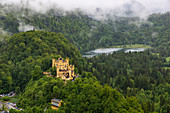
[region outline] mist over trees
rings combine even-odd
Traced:
[[[132,44],[144,44],[149,45],[155,48],[157,52],[164,56],[168,56],[169,52],[169,48],[167,45],[169,44],[168,40],[169,36],[169,20],[170,16],[169,12],[161,14],[153,14],[149,16],[147,20],[142,20],[138,17],[120,17],[114,16],[114,18],[108,16],[108,19],[101,21],[96,20],[90,17],[84,13],[80,10],[69,12],[62,12],[62,10],[51,9],[44,14],[32,11],[31,9],[24,9],[24,7],[22,11],[13,11],[0,14],[0,24],[3,30],[8,31],[12,34],[20,32],[19,30],[33,29],[43,30],[51,32],[56,32],[56,33],[60,32],[71,42],[82,52],[91,50],[102,47],[109,47],[117,45]],[[3,10],[3,6],[2,7]]]
[[[4,6],[0,5],[0,32],[0,93],[7,93],[11,91],[15,91],[19,99],[17,106],[24,108],[25,111],[10,110],[11,113],[22,112],[44,112],[44,109],[47,108],[47,113],[62,112],[107,112],[148,113],[158,112],[159,113],[166,113],[170,112],[170,59],[170,50],[169,46],[170,32],[170,12],[149,15],[148,20],[142,20],[138,17],[122,17],[114,16],[114,19],[108,16],[108,19],[102,21],[94,19],[80,10],[62,13],[62,10],[56,10],[52,9],[44,13],[35,12],[28,8],[23,8],[23,10],[5,11],[6,10]],[[51,65],[51,60],[58,57],[69,58],[71,64],[75,65],[75,72],[81,75],[74,81],[69,81],[65,82],[59,78],[48,78],[41,73],[52,70]],[[124,52],[108,54],[109,55],[104,54],[90,58],[82,58],[80,52],[83,52],[102,47],[102,48],[125,44],[129,45],[138,44],[150,45],[152,48],[144,52],[124,53]],[[58,111],[52,110],[50,104],[52,98],[57,98],[61,99],[65,102]],[[31,31],[23,32],[26,28],[31,29]]]

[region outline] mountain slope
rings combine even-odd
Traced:
[[[27,86],[25,91],[20,97],[18,105],[26,110],[30,111],[30,107],[39,107],[43,110],[45,107],[50,108],[49,102],[50,103],[52,98],[57,98],[62,100],[66,103],[62,105],[62,107],[56,112],[66,112],[64,113],[76,112],[80,113],[81,112],[92,112],[96,113],[96,112],[100,113],[111,112],[123,112],[130,113],[134,112],[139,113],[143,113],[141,106],[138,102],[135,97],[128,97],[125,99],[122,94],[108,86],[109,85],[102,86],[98,83],[95,77],[94,76],[93,78],[91,73],[86,73],[86,77],[82,78],[78,78],[77,77],[75,81],[68,81],[65,85],[62,79],[56,78],[50,78],[44,77],[36,81],[30,81],[28,86]]]
[[[33,70],[39,69],[38,70],[38,78],[41,76],[43,71],[45,71],[51,67],[51,59],[54,58],[61,56],[62,57],[69,57],[72,64],[72,60],[76,64],[77,60],[73,59],[79,59],[81,55],[79,51],[70,43],[68,41],[61,33],[55,34],[57,33],[52,33],[40,31],[28,31],[30,32],[25,32],[17,34],[14,35],[7,39],[4,44],[2,44],[1,56],[0,65],[1,69],[0,78],[4,83],[1,83],[4,85],[0,85],[1,89],[0,92],[7,92],[11,90],[11,88],[16,88],[14,87],[18,86],[23,90],[28,81],[33,77]]]
[[[150,45],[153,47],[155,47],[157,52],[163,53],[163,56],[169,56],[168,52],[169,48],[168,49],[169,40],[168,42],[169,34],[169,30],[170,28],[169,23],[170,21],[169,16],[169,12],[161,14],[154,14],[149,16],[147,20],[143,20],[137,17],[121,17],[111,16],[104,20],[100,21],[94,19],[90,17],[84,12],[80,10],[76,10],[71,12],[65,12],[59,9],[52,9],[43,14],[30,10],[32,9],[27,9],[21,8],[19,11],[19,8],[11,11],[7,11],[1,5],[3,13],[0,13],[0,24],[2,29],[11,33],[16,33],[21,32],[25,30],[29,30],[34,28],[56,33],[60,32],[82,52],[91,50],[96,48],[105,47],[109,47],[117,45],[132,44],[143,44]],[[131,8],[141,5],[135,2],[134,4],[125,4],[125,8],[129,9],[129,13]],[[11,8],[12,10],[12,5]]]

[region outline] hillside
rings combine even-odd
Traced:
[[[56,33],[60,32],[71,42],[82,52],[91,50],[97,48],[104,47],[108,47],[117,45],[134,44],[144,44],[149,45],[155,48],[156,52],[160,53],[160,55],[165,56],[169,56],[169,43],[170,43],[168,39],[170,34],[169,33],[170,14],[169,12],[161,14],[153,14],[148,17],[147,20],[141,19],[137,17],[115,17],[113,18],[109,17],[105,20],[100,21],[94,19],[90,17],[82,11],[79,10],[70,12],[64,12],[58,9],[52,9],[48,11],[44,14],[33,11],[29,9],[23,9],[22,11],[16,10],[10,11],[0,14],[0,22],[1,28],[11,34],[21,32],[27,30],[31,30],[34,28],[51,32],[56,32]],[[3,10],[5,8],[1,6]]]
[[[30,9],[13,6],[2,6],[0,3],[0,94],[16,90],[21,94],[17,96],[20,99],[17,105],[25,110],[20,112],[42,112],[47,107],[47,113],[53,113],[57,112],[62,113],[79,112],[77,113],[86,112],[90,113],[92,112],[111,113],[115,112],[138,113],[166,113],[170,112],[170,43],[170,12],[149,15],[147,19],[145,20],[138,17],[121,17],[113,16],[103,20],[97,20],[80,10],[78,10],[67,12],[57,9],[48,10],[46,13],[36,12]],[[53,58],[57,59],[58,57],[69,58],[69,63],[75,66],[74,72],[80,76],[74,81],[69,81],[65,82],[59,78],[46,77],[41,74],[45,71],[50,71],[54,68],[51,68]],[[146,45],[152,48],[143,52],[131,52],[127,53],[121,52],[115,52],[111,54],[104,54],[90,58],[82,58],[80,53],[98,48],[113,47],[122,47],[122,45],[129,47],[134,44],[139,45]],[[52,98],[57,98],[61,99],[65,102],[58,111],[52,110],[50,108],[50,102]],[[15,113],[20,111],[10,110],[11,113]],[[124,7],[130,8],[128,4]]]
[[[108,84],[119,91],[120,92],[124,94],[124,96],[135,96],[140,102],[145,113],[154,111],[157,112],[164,110],[169,111],[170,89],[170,70],[169,68],[165,68],[166,64],[170,64],[170,62],[166,61],[166,59],[162,57],[158,57],[157,55],[152,55],[150,51],[148,50],[149,51],[141,52],[127,53],[121,52],[105,55],[105,54],[88,59],[86,59],[87,63],[84,67],[84,70],[91,72],[92,72],[95,77],[99,80],[100,80],[101,84]]]
[[[34,70],[38,70],[36,78],[40,78],[42,76],[42,72],[45,71],[51,67],[51,60],[52,58],[56,58],[57,56],[68,57],[71,59],[70,63],[74,62],[74,63],[78,62],[73,59],[79,59],[80,55],[79,51],[70,43],[68,41],[61,33],[55,34],[57,33],[52,33],[40,31],[28,31],[30,32],[25,32],[17,34],[14,35],[7,39],[2,45],[1,51],[0,70],[1,70],[0,77],[0,84],[1,82],[0,88],[1,86],[0,92],[7,92],[14,88],[18,86],[23,90],[25,86],[30,79],[34,76],[33,73]]]
[[[4,93],[13,90],[17,89],[22,92],[19,96],[19,101],[16,105],[26,110],[20,112],[42,112],[47,106],[47,112],[57,112],[50,109],[50,100],[55,97],[63,100],[66,104],[60,108],[59,112],[68,112],[68,113],[72,111],[77,112],[84,112],[82,111],[91,112],[98,112],[96,111],[105,112],[143,112],[141,106],[136,98],[132,96],[132,97],[125,98],[121,93],[107,85],[102,86],[98,80],[89,72],[82,72],[82,75],[80,69],[86,61],[83,60],[78,50],[60,33],[54,33],[39,31],[30,31],[26,32],[15,34],[7,39],[2,43],[1,52],[1,57],[0,64],[1,74],[0,78],[1,82],[1,89],[0,91]],[[59,78],[54,78],[42,76],[42,72],[48,70],[51,66],[51,59],[59,57],[70,57],[70,63],[75,65],[82,76],[81,76],[74,81],[69,81],[65,85],[64,81]],[[14,110],[10,110],[10,112],[18,112]]]
[[[51,98],[55,97],[61,99],[65,102],[58,112],[66,112],[64,113],[76,112],[80,113],[81,112],[96,112],[100,113],[109,112],[125,112],[130,113],[134,112],[138,113],[142,113],[144,111],[141,109],[141,105],[138,102],[135,97],[129,97],[125,99],[121,93],[107,85],[103,86],[100,85],[94,76],[93,78],[91,73],[84,73],[86,76],[83,78],[77,78],[74,82],[72,81],[67,81],[67,84],[64,84],[63,80],[56,78],[56,79],[49,77],[50,78],[44,77],[36,81],[30,81],[24,93],[20,96],[18,106],[24,108],[28,113],[28,111],[33,112],[30,108],[34,107],[34,110],[36,107],[37,111],[39,110],[43,110],[45,107],[50,108],[50,106]],[[49,109],[45,112],[50,112]],[[55,110],[52,112],[56,112]]]

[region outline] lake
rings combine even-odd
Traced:
[[[111,54],[109,53],[124,51],[126,53],[131,52],[129,51],[134,52],[139,52],[147,50],[147,48],[104,48],[102,49],[98,49],[92,50],[88,52],[83,53],[82,56],[82,57],[86,57],[91,58],[91,57],[99,55],[104,53],[105,54]]]

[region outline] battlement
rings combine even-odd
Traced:
[[[56,75],[53,76],[56,77],[60,77],[64,80],[71,80],[75,77],[77,76],[75,75],[74,74],[74,65],[69,65],[69,61],[68,57],[65,61],[64,59],[60,57],[60,58],[57,59],[59,60],[53,59],[52,60],[52,67],[54,67],[55,65],[56,69]],[[47,73],[49,74],[50,73],[46,72]]]

